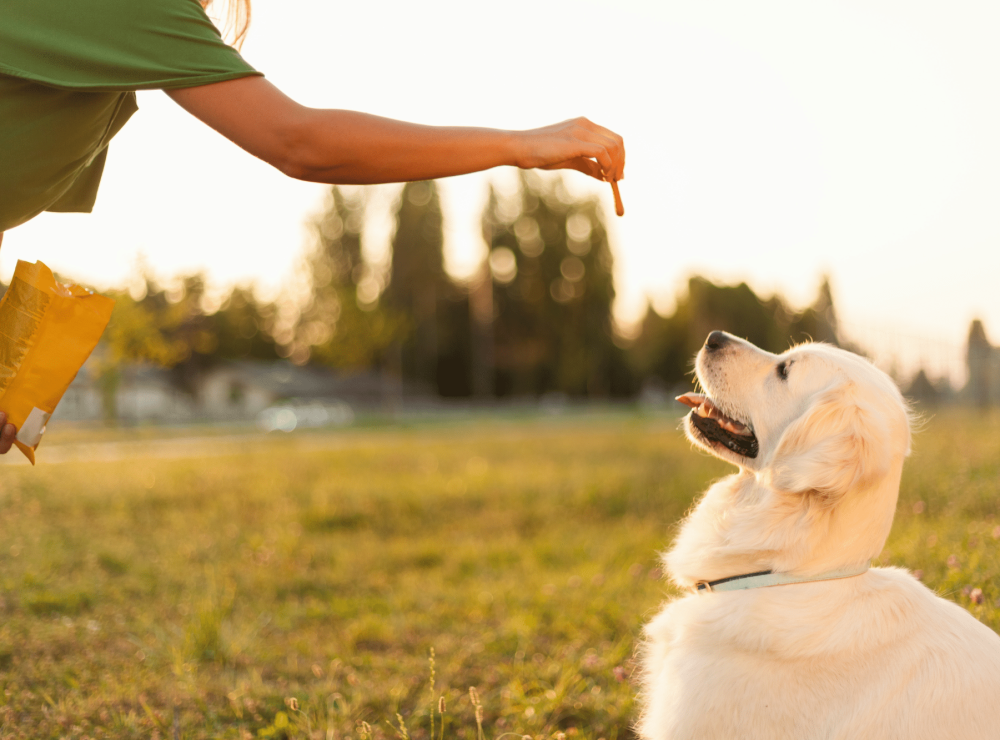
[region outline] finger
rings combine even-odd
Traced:
[[[606,147],[600,144],[595,143],[585,145],[584,150],[585,156],[595,160],[600,168],[602,175],[599,179],[603,180],[607,179],[607,173],[612,173],[616,171],[612,157]]]
[[[585,140],[596,141],[605,145],[615,165],[604,169],[614,180],[624,180],[625,150],[623,137],[608,129],[592,122],[583,116],[575,120],[576,125],[592,135]]]
[[[16,429],[13,424],[5,424],[0,433],[0,454],[6,454],[10,449],[14,441],[16,434]]]
[[[622,138],[608,131],[608,135],[604,135],[605,141],[605,145],[613,162],[612,167],[609,172],[611,180],[617,181],[624,179],[625,152],[624,145]]]
[[[608,179],[621,180],[624,175],[624,144],[620,137],[609,132],[607,134],[582,130],[578,130],[581,140],[600,146],[604,151],[604,155],[591,154],[600,164]]]

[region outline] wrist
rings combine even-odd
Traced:
[[[525,132],[519,131],[503,131],[501,142],[502,164],[521,168],[525,168],[526,156],[526,139]]]

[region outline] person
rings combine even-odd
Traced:
[[[289,98],[244,60],[237,49],[226,43],[205,10],[212,0],[6,0],[0,25],[0,226],[0,245],[5,232],[45,212],[90,212],[94,206],[110,142],[137,110],[136,90],[162,89],[180,106],[248,152],[293,178],[326,184],[369,184],[436,179],[508,165],[522,168],[573,169],[600,180],[616,181],[624,178],[625,154],[623,137],[582,117],[525,131],[419,125],[349,110],[309,108]],[[250,17],[250,0],[230,0],[230,17],[235,19],[237,43],[245,35]],[[0,455],[10,450],[16,431],[0,411]]]

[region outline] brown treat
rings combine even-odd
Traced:
[[[624,206],[620,194],[616,180],[610,180],[611,185],[614,197],[616,214],[620,217],[624,216]]]

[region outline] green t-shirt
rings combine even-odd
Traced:
[[[134,90],[184,88],[259,74],[235,50],[226,45],[197,0],[0,0],[0,233],[26,221],[43,211],[91,212],[104,167],[108,143],[137,109]]]

